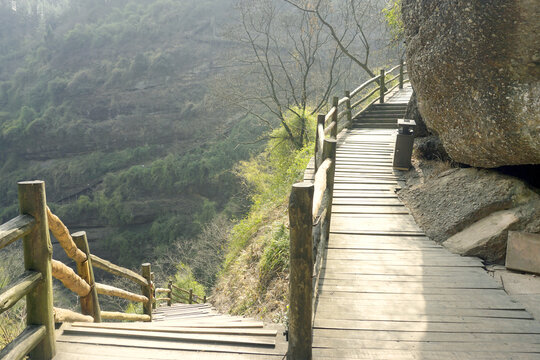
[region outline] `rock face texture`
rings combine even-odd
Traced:
[[[442,242],[496,212],[510,210],[520,220],[502,230],[517,230],[535,233],[540,232],[540,196],[518,179],[489,170],[480,170],[473,168],[459,169],[455,168],[436,175],[431,175],[422,182],[412,179],[408,180],[411,184],[404,187],[398,194],[410,210],[419,226],[426,232],[427,236],[436,241]],[[500,252],[491,258],[496,258],[500,256]]]
[[[520,220],[513,210],[505,210],[493,213],[486,217],[480,220],[464,230],[454,235],[444,242],[444,246],[454,253],[461,254],[467,256],[477,256],[487,261],[493,262],[505,257],[507,241],[509,227]]]
[[[416,124],[415,133],[414,131],[415,138],[428,136],[430,133],[425,124],[418,108],[417,97],[414,91],[408,104],[405,116],[406,119],[411,119],[415,120]]]
[[[540,164],[540,1],[533,0],[402,0],[402,12],[406,36],[408,69],[411,82],[417,94],[419,107],[427,126],[439,135],[448,153],[455,161],[479,167],[496,167],[505,165]]]

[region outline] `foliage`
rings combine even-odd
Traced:
[[[263,223],[268,213],[274,209],[288,196],[292,185],[302,174],[311,156],[316,122],[314,116],[309,116],[306,123],[309,130],[305,133],[311,135],[306,137],[310,142],[297,151],[294,144],[286,140],[283,135],[285,130],[281,127],[271,132],[271,139],[262,153],[248,161],[241,161],[237,168],[237,172],[244,180],[246,185],[252,192],[252,199],[253,203],[250,211],[246,217],[233,227],[225,262],[225,269],[237,258],[239,253],[258,230],[259,226]],[[286,120],[294,127],[298,120],[295,114],[289,113]]]
[[[259,264],[259,284],[261,288],[260,291],[264,291],[269,282],[279,273],[285,272],[288,268],[289,262],[289,233],[284,224],[280,224],[265,248]]]
[[[391,0],[383,10],[383,14],[385,18],[387,24],[390,29],[392,37],[394,41],[398,41],[403,38],[404,30],[404,26],[402,21],[401,12],[401,0]]]
[[[107,253],[108,260],[132,268],[144,261],[152,261],[179,239],[195,239],[213,217],[222,212],[227,216],[240,216],[247,202],[240,197],[241,183],[230,170],[237,161],[246,159],[260,151],[262,144],[247,144],[261,135],[262,127],[249,116],[239,117],[233,112],[222,110],[215,116],[216,105],[206,92],[213,81],[213,64],[235,45],[215,36],[216,29],[229,19],[231,1],[194,1],[145,0],[47,1],[17,2],[18,11],[11,10],[11,2],[0,3],[0,108],[0,221],[5,221],[17,214],[17,180],[41,179],[46,182],[49,205],[71,228],[88,230],[94,253]],[[211,21],[210,13],[217,14]]]
[[[193,294],[198,296],[199,298],[203,298],[205,295],[205,291],[204,286],[197,282],[194,277],[192,271],[190,267],[182,263],[177,265],[177,271],[175,275],[174,274],[173,284],[182,289],[187,290],[193,290]],[[185,294],[179,294],[181,298],[185,298],[188,296]]]
[[[252,205],[248,214],[235,225],[230,234],[225,262],[218,281],[213,291],[213,303],[220,308],[229,310],[232,314],[256,314],[260,316],[273,316],[272,320],[279,321],[283,320],[287,301],[286,278],[288,270],[289,246],[286,205],[292,184],[301,178],[313,151],[313,135],[315,131],[315,118],[309,117],[307,123],[309,129],[306,133],[310,142],[300,149],[296,149],[294,145],[283,139],[283,128],[278,128],[272,132],[271,139],[262,153],[248,161],[241,162],[235,171],[244,179],[245,186],[251,191]],[[295,122],[293,113],[288,113],[287,118],[291,123]]]

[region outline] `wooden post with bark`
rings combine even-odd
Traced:
[[[327,187],[326,206],[327,225],[324,230],[325,234],[324,233],[326,244],[328,244],[330,230],[330,226],[332,210],[333,195],[336,161],[337,139],[325,139],[323,150],[323,161],[327,159],[332,159],[331,165],[327,173]]]
[[[148,298],[147,302],[143,303],[143,313],[149,316],[151,322],[152,318],[152,312],[153,294],[151,278],[151,263],[143,263],[141,269],[141,274],[147,281],[147,285],[142,285],[142,294]]]
[[[169,294],[169,299],[167,301],[167,306],[172,306],[172,280],[169,280],[168,284]]]
[[[332,122],[336,123],[335,124],[331,131],[331,137],[337,138],[338,126],[338,108],[339,98],[337,97],[333,97],[332,104],[333,107],[335,107],[335,111],[332,115]]]
[[[193,302],[193,289],[189,289],[189,304],[192,304]]]
[[[25,270],[40,272],[42,276],[40,283],[31,291],[26,296],[27,315],[26,320],[28,326],[37,325],[45,325],[45,334],[42,341],[29,353],[30,359],[47,360],[51,359],[56,355],[54,318],[53,309],[52,276],[51,262],[52,256],[52,245],[50,240],[46,208],[45,182],[41,181],[18,182],[19,205],[21,214],[27,214],[35,218],[36,224],[32,232],[23,238],[24,258]]]
[[[382,104],[384,103],[385,85],[385,71],[386,70],[382,69],[380,71],[380,93],[380,103]]]
[[[312,233],[313,221],[312,214],[314,187],[312,183],[304,182],[293,185],[289,203],[290,237],[290,252],[289,321],[288,348],[287,359],[292,360],[302,359],[307,360],[312,359],[312,294],[313,258],[313,242]]]
[[[101,322],[101,312],[99,303],[97,290],[95,286],[95,281],[86,232],[80,231],[71,235],[78,249],[84,252],[87,258],[84,262],[77,262],[77,267],[78,275],[86,281],[90,285],[91,289],[90,293],[84,297],[80,297],[81,309],[81,313],[84,315],[89,315],[94,318],[94,322],[99,323]]]
[[[403,89],[404,81],[404,63],[403,59],[400,60],[399,77],[399,89]]]
[[[351,98],[350,91],[348,90],[345,91],[346,103],[345,101],[346,108],[347,114],[346,112],[347,120],[347,126],[351,126],[350,125],[352,122],[352,115],[351,102]]]
[[[314,157],[314,171],[316,172],[318,168],[322,162],[320,155],[322,149],[320,148],[323,141],[324,140],[325,116],[324,114],[319,114],[317,118],[317,122],[316,133]]]
[[[157,307],[156,296],[155,285],[154,285],[152,289],[152,297],[153,295],[152,304],[152,309],[156,309]],[[151,272],[151,280],[152,284],[155,284],[155,278],[154,272]]]

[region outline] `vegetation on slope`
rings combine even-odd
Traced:
[[[292,184],[300,180],[312,154],[316,119],[308,115],[305,119],[308,126],[308,143],[299,150],[294,143],[286,140],[287,134],[282,127],[272,133],[272,139],[261,154],[248,161],[241,162],[237,169],[252,193],[253,204],[248,214],[234,226],[231,232],[224,267],[214,290],[212,301],[214,305],[223,310],[234,314],[255,315],[277,321],[282,321],[286,313],[288,290],[289,240],[288,219],[288,198]],[[301,123],[295,115],[289,114],[288,124]],[[293,125],[294,130],[300,128]]]
[[[260,134],[260,126],[249,117],[221,109],[216,117],[218,105],[208,92],[215,74],[223,71],[217,63],[222,55],[236,45],[214,35],[231,11],[229,1],[159,1],[125,0],[113,1],[72,1],[61,11],[42,17],[20,6],[16,13],[7,3],[0,7],[1,18],[12,26],[4,26],[0,42],[7,47],[0,58],[0,220],[5,221],[17,212],[16,180],[40,178],[46,181],[48,200],[54,210],[72,230],[88,230],[92,251],[129,268],[161,256],[176,239],[193,239],[217,213],[224,211],[228,216],[241,214],[245,205],[243,199],[234,196],[241,190],[239,180],[228,170],[237,162],[260,150],[260,144],[241,144]],[[215,13],[215,18],[204,14]]]

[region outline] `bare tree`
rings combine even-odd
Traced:
[[[309,13],[291,11],[291,7],[280,0],[240,0],[237,5],[240,17],[239,26],[231,36],[241,43],[243,56],[235,60],[243,65],[240,75],[242,79],[236,86],[229,86],[224,92],[229,98],[230,102],[261,121],[271,129],[276,122],[272,119],[277,119],[284,130],[287,139],[298,149],[307,141],[306,120],[325,106],[330,95],[341,79],[344,67],[339,67],[341,52],[329,35],[325,33],[314,15]],[[298,121],[290,121],[291,117]]]
[[[370,68],[369,63],[371,52],[370,36],[372,31],[371,26],[377,22],[377,14],[380,14],[381,10],[379,5],[380,1],[361,0],[341,0],[337,1],[327,0],[282,0],[305,13],[309,14],[313,14],[328,31],[335,42],[344,55],[363,70],[371,77],[375,76],[374,71]]]

